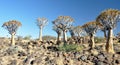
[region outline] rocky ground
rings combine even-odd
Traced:
[[[56,49],[56,45],[54,43],[50,42],[41,42],[37,41],[25,42],[25,43],[20,41],[16,42],[16,45],[15,46],[11,46],[11,44],[9,42],[3,41],[0,44],[0,65],[120,65],[120,56],[119,51],[120,51],[119,47],[120,49],[120,44],[116,44],[114,45],[115,49],[115,51],[118,53],[113,54],[109,54],[105,52],[102,50],[102,46],[101,45],[97,45],[95,49],[91,50],[89,50],[89,48],[88,44],[81,44],[85,47],[84,48],[82,51],[78,52],[69,52],[59,51]]]

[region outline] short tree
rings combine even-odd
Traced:
[[[97,19],[96,20],[101,23],[104,27],[105,28],[107,28],[104,30],[108,31],[107,35],[107,39],[106,37],[107,40],[106,45],[106,51],[110,53],[114,53],[113,42],[113,30],[116,26],[118,21],[120,21],[120,11],[118,10],[112,9],[108,9],[104,11],[97,17]]]
[[[84,32],[84,31],[81,26],[76,26],[76,28],[75,26],[73,30],[75,34],[76,37],[77,35],[77,42],[83,43],[84,41],[84,37],[82,37],[82,35]]]
[[[82,27],[85,32],[89,35],[90,39],[90,43],[91,49],[95,47],[94,36],[98,29],[100,25],[101,24],[95,21],[91,21],[93,22],[89,22],[83,25]]]
[[[75,26],[73,30],[77,36],[80,37],[82,32],[83,32],[83,30],[81,26],[76,26],[76,28]]]
[[[19,26],[20,27],[22,25],[19,21],[13,20],[6,22],[1,26],[3,27],[8,30],[8,31],[11,36],[11,41],[12,45],[15,45],[14,37]]]
[[[120,31],[118,34],[117,32],[117,37],[120,38]]]
[[[42,30],[44,27],[48,22],[48,20],[47,19],[43,17],[44,18],[38,18],[36,23],[40,30],[39,33],[39,40],[42,41]]]
[[[57,26],[56,27],[62,30],[63,34],[63,40],[65,44],[67,40],[67,35],[66,34],[69,29],[72,25],[73,20],[74,22],[73,18],[72,18],[69,16],[59,16],[55,21],[54,19],[53,24]]]

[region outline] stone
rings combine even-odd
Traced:
[[[95,56],[96,56],[100,53],[95,49],[93,49],[92,51],[91,49],[91,54]]]
[[[103,62],[99,61],[94,64],[96,65],[105,65]]]
[[[17,60],[11,60],[11,61],[10,65],[17,65]]]
[[[89,55],[87,59],[87,60],[92,61],[93,61],[94,57],[94,56]]]
[[[84,47],[87,48],[89,47],[89,44],[83,44]]]
[[[116,62],[118,64],[120,64],[120,59],[117,59]]]
[[[104,58],[103,54],[98,55],[97,57],[100,61],[104,61],[105,60],[105,56]]]
[[[87,56],[85,55],[84,55],[80,57],[81,60],[86,61],[87,60]]]
[[[79,52],[75,52],[74,55],[75,58],[79,58],[80,57],[80,53]]]

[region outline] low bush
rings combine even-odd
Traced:
[[[67,44],[59,46],[58,45],[58,50],[61,51],[67,51],[65,52],[75,51],[79,52],[83,50],[83,46],[77,45],[79,44]]]
[[[102,37],[95,37],[95,43],[101,43],[105,42],[105,39]]]

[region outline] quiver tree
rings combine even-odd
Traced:
[[[36,23],[40,30],[39,33],[39,40],[42,41],[42,30],[44,27],[48,22],[48,20],[47,19],[43,17],[44,18],[38,18]]]
[[[100,26],[99,28],[104,34],[104,38],[106,42],[107,35],[107,31],[108,32],[106,27],[102,26]]]
[[[120,11],[118,10],[110,9],[106,9],[108,10],[103,11],[97,18],[96,20],[101,23],[104,27],[106,31],[108,31],[107,36],[106,40],[107,38],[106,47],[106,51],[110,53],[114,53],[113,42],[113,30],[116,26],[118,21],[120,21]]]
[[[117,38],[120,38],[120,32],[118,33],[117,34]]]
[[[83,43],[83,37],[82,39],[81,35],[83,31],[82,27],[80,26],[76,26],[76,28],[75,26],[73,30],[74,32],[77,37],[77,42]]]
[[[67,41],[67,35],[66,34],[68,30],[72,25],[73,20],[74,22],[73,18],[72,18],[69,16],[58,16],[58,18],[57,19],[53,21],[53,24],[58,28],[62,30],[63,34],[63,40],[65,44]]]
[[[90,39],[90,43],[91,49],[95,47],[94,36],[98,29],[100,25],[100,23],[95,21],[91,21],[93,22],[89,22],[83,25],[82,27],[84,31],[88,34]]]
[[[83,32],[83,30],[81,26],[76,26],[76,28],[75,26],[73,30],[77,36],[80,37],[82,32]]]
[[[59,27],[58,29],[54,24],[53,29],[57,34],[58,35],[57,38],[57,42],[58,44],[61,40],[62,31]]]
[[[8,31],[11,36],[11,41],[12,45],[15,45],[14,37],[19,26],[20,27],[22,25],[19,21],[13,20],[6,22],[1,26],[3,27],[8,30]]]
[[[74,38],[75,35],[74,30],[74,26],[71,26],[69,29],[69,31],[72,39],[73,38]]]
[[[106,40],[107,36],[107,32],[108,32],[106,28],[104,26],[100,26],[100,30],[104,33],[104,42],[106,42],[107,38]],[[105,51],[105,44],[103,44],[103,51]]]

